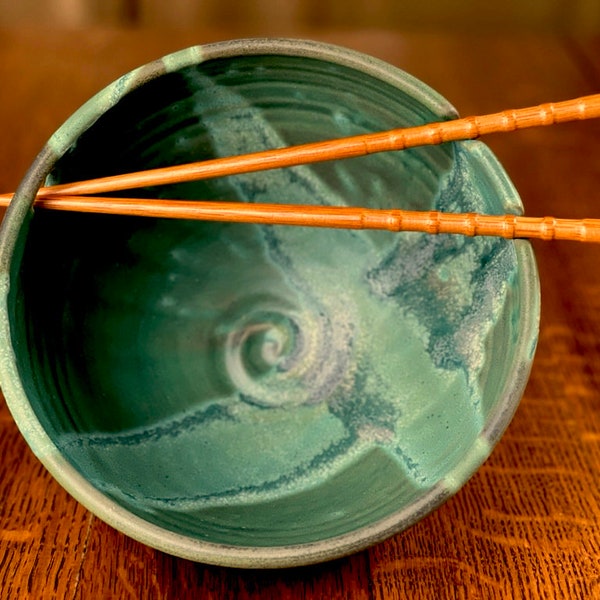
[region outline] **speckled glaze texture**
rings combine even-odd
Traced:
[[[243,40],[185,50],[128,74],[87,103],[53,136],[23,182],[5,220],[0,239],[1,344],[0,373],[2,388],[18,425],[41,461],[75,497],[107,522],[135,538],[173,554],[215,564],[250,567],[281,567],[327,560],[362,548],[409,526],[457,491],[488,455],[511,418],[525,385],[536,343],[539,309],[537,273],[530,244],[499,239],[226,224],[32,211],[34,194],[42,182],[59,183],[456,117],[452,107],[428,87],[395,68],[347,50],[310,42],[283,40]],[[295,168],[136,191],[141,196],[494,212],[520,212],[519,197],[491,152],[480,142],[464,142]]]

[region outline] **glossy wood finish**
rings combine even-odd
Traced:
[[[126,538],[86,512],[53,481],[29,451],[4,405],[0,400],[0,595],[4,598],[347,598],[370,599],[429,598],[590,598],[600,597],[600,347],[600,247],[566,242],[535,242],[542,285],[542,321],[538,351],[526,394],[509,429],[486,464],[454,498],[410,530],[358,555],[315,567],[273,572],[246,572],[206,566],[170,557]],[[256,33],[251,31],[216,30],[174,34],[107,30],[61,33],[3,30],[0,34],[0,132],[0,191],[13,190],[44,141],[70,113],[98,89],[127,70],[183,46]],[[293,35],[325,40],[367,52],[402,67],[432,85],[453,102],[462,114],[480,114],[594,93],[600,91],[599,42],[535,37],[410,35],[381,31],[328,32],[290,31]],[[600,122],[590,121],[488,137],[486,141],[501,159],[522,195],[528,213],[576,217],[599,217]]]

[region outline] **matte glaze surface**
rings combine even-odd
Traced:
[[[22,388],[53,449],[107,498],[105,506],[116,504],[153,525],[140,538],[177,554],[224,564],[296,564],[343,554],[407,525],[459,488],[489,453],[517,404],[534,350],[538,311],[535,265],[528,244],[495,239],[255,226],[37,212],[23,227],[22,264],[14,260],[8,307],[12,342]],[[424,86],[390,68],[393,83],[347,67],[343,51],[338,65],[299,45],[301,56],[245,55],[202,61],[202,48],[163,61],[165,73],[120,97],[72,142],[59,131],[48,147],[57,157],[49,181],[62,182],[407,125],[453,116],[452,108]],[[468,142],[137,192],[142,196],[357,205],[497,213],[520,210],[519,199],[496,160],[482,143]],[[193,539],[191,545],[165,534],[162,547],[158,527]],[[136,537],[123,513],[111,522]],[[250,559],[235,558],[250,547],[264,547]],[[205,550],[204,542],[228,547]]]

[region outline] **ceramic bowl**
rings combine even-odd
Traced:
[[[54,134],[25,177],[6,216],[1,233],[0,378],[6,400],[28,444],[57,480],[97,516],[139,541],[175,555],[207,563],[244,567],[281,567],[323,561],[356,551],[409,527],[456,492],[488,456],[514,413],[527,379],[537,338],[539,295],[536,267],[530,244],[499,239],[193,222],[140,217],[98,216],[31,209],[39,186],[428,122],[457,116],[446,100],[410,75],[379,61],[345,49],[306,41],[264,39],[236,41],[187,49],[130,72],[89,101]],[[469,141],[134,192],[146,197],[368,206],[496,213],[521,211],[520,199],[501,166],[484,143]]]

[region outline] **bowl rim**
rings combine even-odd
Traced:
[[[457,471],[439,482],[411,504],[374,523],[345,534],[309,543],[284,546],[234,546],[191,538],[159,527],[133,514],[93,486],[62,456],[34,413],[20,380],[16,358],[13,350],[8,299],[13,260],[19,260],[19,241],[31,216],[35,196],[58,159],[95,120],[132,90],[162,75],[212,59],[267,54],[313,58],[333,62],[370,75],[408,93],[442,119],[456,118],[457,113],[449,102],[424,83],[398,68],[368,55],[328,43],[286,38],[250,38],[190,47],[166,56],[131,71],[107,86],[78,109],[52,136],[34,161],[17,189],[0,228],[0,384],[13,418],[32,451],[50,473],[67,492],[95,515],[126,535],[156,549],[184,558],[213,565],[249,568],[274,568],[306,565],[341,557],[365,548],[409,527],[442,504],[461,487],[487,457],[509,423],[518,405],[529,375],[537,340],[540,306],[539,278],[531,244],[522,240],[514,241],[519,270],[525,284],[520,286],[524,320],[520,331],[519,360],[513,362],[498,404],[489,416],[469,455]],[[519,195],[509,183],[509,202],[520,207]],[[494,158],[491,166],[502,175],[504,170]]]

